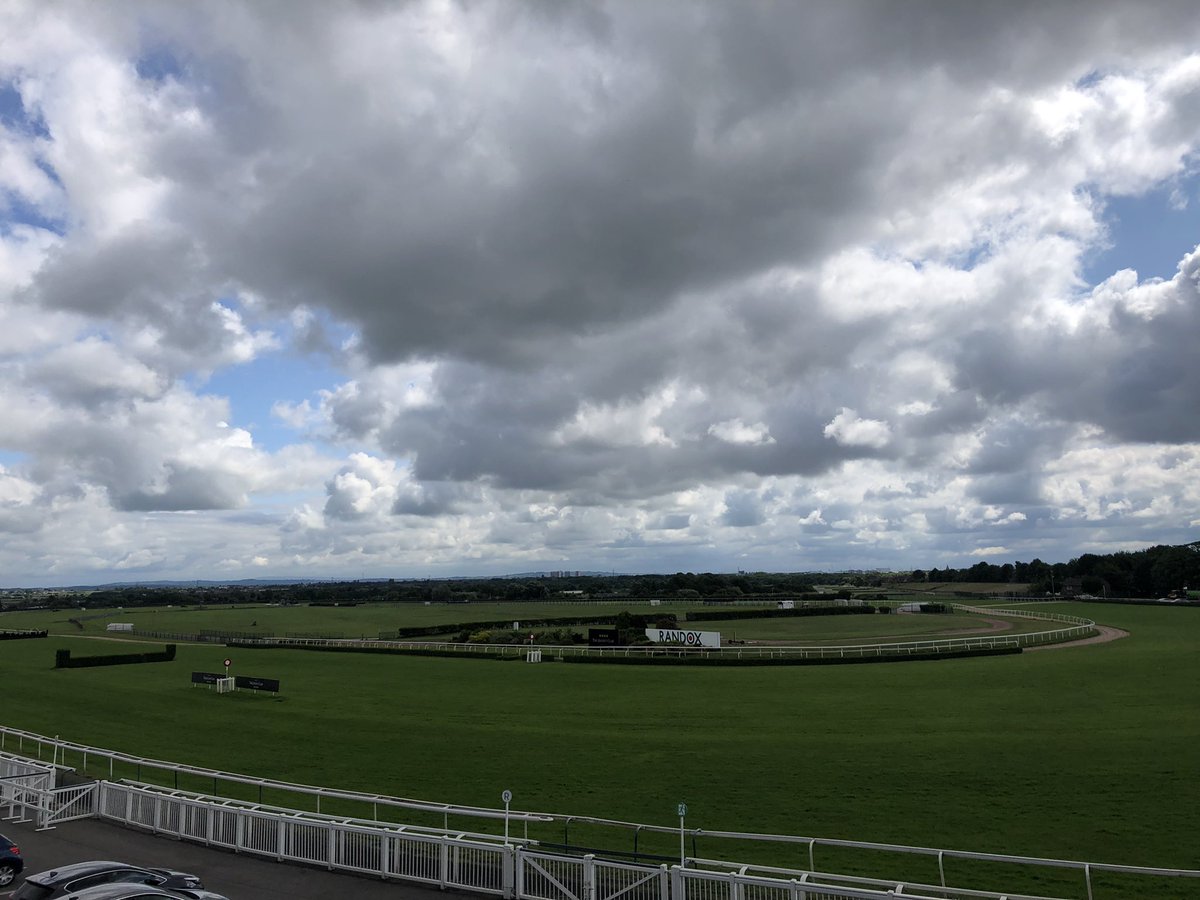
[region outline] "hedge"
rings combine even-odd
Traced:
[[[0,631],[0,640],[13,640],[26,639],[45,638],[48,636],[48,632],[44,630],[40,631],[34,630],[26,630],[24,631]]]
[[[70,649],[60,649],[56,651],[55,668],[75,668],[160,662],[166,662],[173,661],[176,656],[176,644],[168,644],[163,652],[155,652],[78,657],[72,658]]]
[[[865,605],[845,606],[801,607],[790,609],[744,610],[730,610],[714,612],[694,612],[690,611],[685,614],[685,621],[710,621],[740,619],[798,617],[835,615],[873,614],[877,611],[874,606]]]

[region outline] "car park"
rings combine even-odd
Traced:
[[[12,900],[50,900],[75,894],[103,885],[117,884],[161,888],[169,890],[203,890],[203,884],[197,875],[162,868],[142,867],[115,861],[88,861],[63,866],[51,870],[27,875],[22,884],[12,895]]]
[[[17,844],[0,833],[0,888],[6,887],[11,884],[22,871],[24,866],[24,862]]]
[[[222,895],[202,889],[170,889],[147,885],[125,883],[101,885],[68,895],[63,900],[229,900]]]

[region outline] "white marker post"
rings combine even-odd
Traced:
[[[507,846],[509,839],[509,806],[513,796],[511,790],[505,789],[502,793],[502,800],[505,805],[505,828],[504,841]]]
[[[684,823],[685,817],[688,811],[687,803],[679,802],[677,810],[680,821],[680,864],[681,868],[685,866],[685,846]]]
[[[225,658],[224,660],[225,674],[227,678],[229,674],[229,669],[232,664],[231,658]]]

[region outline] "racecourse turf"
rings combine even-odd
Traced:
[[[678,801],[688,802],[688,828],[791,834],[1144,865],[1199,868],[1200,701],[1200,609],[1061,603],[1047,608],[1128,630],[1131,636],[1109,643],[991,658],[853,666],[720,669],[622,667],[256,650],[180,644],[175,662],[55,671],[54,650],[68,647],[76,656],[122,649],[113,644],[64,631],[59,613],[50,639],[0,642],[0,677],[6,685],[3,724],[100,747],[264,777],[446,802],[498,807],[501,790],[512,789],[517,808],[671,826]],[[235,673],[280,679],[282,694],[222,696],[190,685],[190,671],[220,671],[224,656],[233,656]],[[803,866],[806,852],[699,838],[687,848],[698,854]],[[630,833],[556,825],[544,838],[633,849]],[[1081,879],[1048,873],[1020,881],[1023,889],[1079,895]],[[865,868],[842,853],[818,849],[818,868]],[[1154,889],[1153,897],[1196,897],[1195,880]],[[918,878],[936,878],[935,864],[888,862]],[[671,840],[642,835],[638,851],[671,853]],[[229,610],[242,621],[270,621],[268,608]],[[7,613],[0,628],[27,627]]]

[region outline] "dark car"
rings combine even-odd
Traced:
[[[17,844],[0,833],[0,888],[6,887],[13,882],[18,874],[23,870],[24,862]]]
[[[222,895],[201,889],[174,889],[145,885],[124,883],[102,885],[67,895],[63,900],[164,900],[229,900]]]
[[[67,865],[48,871],[27,875],[22,885],[12,896],[13,900],[48,900],[80,892],[97,886],[115,884],[150,886],[174,890],[183,889],[187,890],[204,888],[197,875],[159,868],[141,867],[114,861],[89,861]]]

